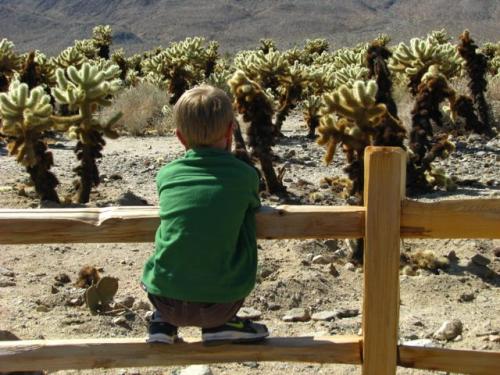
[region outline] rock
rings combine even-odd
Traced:
[[[83,296],[80,296],[76,298],[71,298],[66,304],[69,306],[82,306],[84,302]]]
[[[123,178],[120,174],[116,173],[114,173],[109,176],[110,181],[111,180],[122,180]]]
[[[354,272],[356,268],[354,264],[349,262],[344,265],[344,268],[349,271]]]
[[[36,307],[36,311],[39,312],[49,312],[50,310],[50,308],[48,306],[44,305],[40,305]]]
[[[474,300],[475,298],[475,297],[474,293],[462,293],[460,297],[459,298],[459,302],[470,302]]]
[[[433,334],[433,338],[440,340],[445,340],[447,341],[452,340],[462,333],[463,325],[461,321],[456,319],[449,321],[445,321],[439,329]]]
[[[325,242],[324,240],[324,244],[330,251],[334,252],[338,250],[338,241],[336,240],[326,240]]]
[[[115,325],[122,326],[126,326],[128,325],[127,320],[125,316],[118,316],[112,320],[112,323]]]
[[[327,268],[328,272],[333,276],[335,277],[339,277],[340,275],[338,271],[335,266],[331,263],[330,263]]]
[[[127,296],[122,298],[121,298],[116,301],[117,304],[122,305],[128,308],[132,308],[134,304],[135,300],[135,298],[131,296]]]
[[[62,285],[62,284],[66,284],[71,282],[71,280],[69,276],[65,273],[59,273],[61,274],[56,275],[54,279],[59,283]]]
[[[488,338],[490,342],[499,343],[500,343],[500,335],[490,335]]]
[[[340,319],[345,318],[355,317],[359,315],[359,310],[357,309],[340,309],[335,311],[336,315],[336,317]]]
[[[0,274],[1,276],[10,277],[15,277],[15,273],[13,271],[6,268],[0,267]]]
[[[237,315],[239,318],[246,319],[253,319],[257,320],[261,318],[262,313],[258,310],[251,307],[243,307],[238,311]]]
[[[260,366],[259,365],[257,362],[251,361],[249,362],[243,362],[242,365],[248,367],[252,369],[256,369]]]
[[[51,290],[50,288],[51,294],[56,294],[60,291],[53,285],[51,285]]]
[[[0,330],[0,341],[16,341],[21,339],[11,332],[6,330]]]
[[[500,247],[498,247],[494,249],[493,252],[494,256],[496,257],[500,257]]]
[[[336,312],[334,311],[323,311],[315,313],[311,316],[312,320],[319,321],[330,321],[334,319],[336,315]]]
[[[417,340],[412,340],[403,342],[403,344],[408,346],[423,347],[435,347],[437,346],[435,342],[434,342],[430,339],[415,339]]]
[[[179,372],[179,375],[213,375],[213,373],[208,365],[192,365],[185,368]]]
[[[16,286],[16,282],[11,280],[0,279],[0,287],[5,287]]]
[[[281,305],[280,305],[276,303],[269,303],[267,307],[269,309],[267,310],[274,311],[279,310],[281,309]]]
[[[148,205],[148,201],[136,195],[132,192],[130,191],[126,191],[128,192],[122,194],[116,201],[116,203],[120,206],[143,206]]]
[[[305,322],[310,320],[310,314],[308,309],[300,308],[294,308],[290,310],[289,310],[282,319],[283,321],[288,322]]]
[[[477,265],[482,266],[486,266],[492,262],[487,258],[480,254],[475,254],[471,259],[472,262]]]
[[[331,256],[325,255],[317,255],[313,257],[312,262],[314,264],[328,264],[332,262],[333,260]]]
[[[133,304],[132,309],[137,310],[149,310],[151,309],[151,305],[148,303],[144,301],[140,300],[136,300]]]

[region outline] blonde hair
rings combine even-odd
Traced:
[[[229,125],[234,117],[231,101],[226,93],[220,89],[207,85],[201,85],[185,92],[179,99],[174,107],[174,119],[176,126],[186,141],[189,147],[198,147],[209,146],[215,143],[224,137]]]

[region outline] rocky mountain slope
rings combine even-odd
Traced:
[[[418,2],[410,0],[247,0],[213,0],[205,2],[187,0],[0,0],[0,37],[6,37],[14,41],[20,50],[37,49],[53,54],[73,43],[73,39],[87,38],[96,24],[111,24],[114,31],[115,46],[121,46],[130,51],[139,51],[159,45],[165,46],[171,41],[194,35],[201,35],[220,41],[223,50],[229,51],[255,46],[260,38],[273,37],[283,49],[308,38],[325,37],[335,46],[349,45],[375,36],[380,32],[388,33],[397,41],[424,34],[431,30],[446,27],[453,36],[468,27],[478,40],[498,40],[500,33],[500,2],[493,0],[422,0]]]

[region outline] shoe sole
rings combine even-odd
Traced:
[[[269,336],[269,332],[260,333],[256,334],[255,333],[233,332],[218,332],[220,333],[202,334],[202,340],[204,344],[217,343],[249,343],[258,342],[263,340]]]
[[[146,340],[147,343],[157,343],[172,344],[176,341],[177,337],[178,336],[170,336],[163,334],[158,333],[160,334],[151,334]]]

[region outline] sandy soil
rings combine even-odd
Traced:
[[[139,337],[146,335],[145,317],[148,309],[138,309],[138,301],[147,301],[138,284],[143,264],[154,248],[151,243],[138,244],[97,244],[0,246],[0,329],[11,331],[23,339],[54,338]],[[494,249],[500,247],[500,243],[489,240],[404,240],[401,251],[412,253],[422,250],[432,250],[438,255],[446,256],[453,251],[456,255],[448,268],[434,273],[422,269],[416,276],[401,275],[400,341],[428,338],[447,320],[458,319],[463,323],[463,333],[456,340],[448,342],[434,341],[435,345],[451,348],[500,350],[500,343],[492,341],[500,330],[500,259],[494,255]],[[307,308],[312,312],[328,310],[357,309],[361,312],[363,275],[360,270],[348,266],[348,247],[343,240],[282,241],[259,241],[259,283],[244,305],[262,311],[261,321],[277,336],[295,336],[311,334],[357,334],[361,325],[361,313],[327,322],[315,321],[287,323],[281,319],[293,306]],[[90,206],[157,204],[154,176],[160,166],[183,154],[183,150],[173,137],[153,137],[137,138],[124,136],[114,141],[109,141],[99,166],[103,182],[92,194]],[[318,204],[345,204],[343,198],[321,181],[324,176],[344,175],[341,170],[343,159],[339,156],[331,166],[325,167],[321,160],[323,150],[305,137],[306,130],[299,127],[297,118],[292,118],[284,128],[286,137],[275,149],[280,167],[286,163],[287,171],[284,180],[297,203]],[[490,142],[474,136],[457,140],[457,152],[442,165],[465,181],[454,193],[437,192],[417,197],[421,200],[500,197],[500,141],[498,137]],[[133,308],[136,313],[127,315],[125,324],[113,324],[114,316],[92,315],[85,306],[77,305],[83,290],[73,286],[80,268],[85,265],[100,267],[102,274],[119,278],[118,300],[131,296],[137,301]],[[242,363],[227,365],[210,365],[214,374],[358,374],[359,366],[279,363]],[[0,149],[0,207],[30,208],[38,205],[32,187],[25,187],[26,173]],[[57,164],[54,170],[61,181],[60,196],[70,193],[74,166],[73,141],[59,140],[51,146]],[[142,368],[86,371],[81,373],[138,374],[176,374],[180,368]],[[339,275],[333,276],[328,265],[312,264],[311,260],[316,254],[337,254],[335,265]],[[72,279],[70,283],[57,285],[55,278],[63,271]],[[183,329],[180,333],[188,337],[198,337],[199,331],[195,329]],[[424,374],[429,372],[399,368],[398,374]],[[262,200],[266,204],[277,204],[280,199],[271,196]],[[471,261],[478,254],[482,255],[487,261]]]

